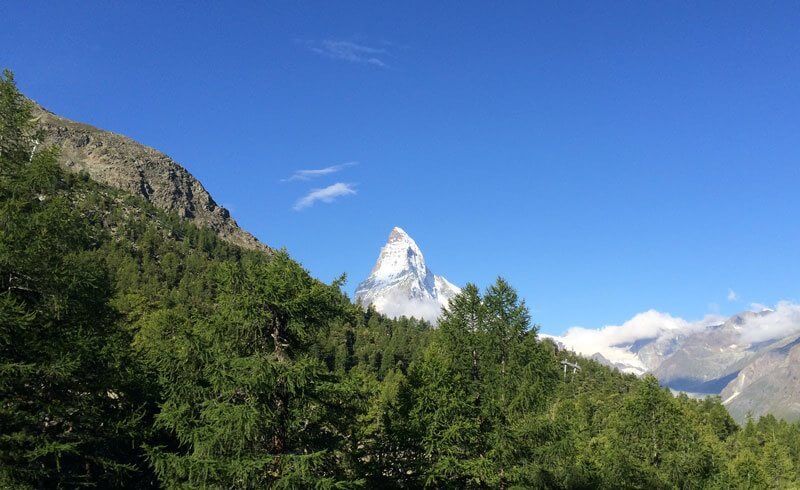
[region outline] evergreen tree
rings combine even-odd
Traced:
[[[537,338],[538,327],[531,324],[528,309],[512,287],[500,277],[487,291],[484,297],[486,324],[479,330],[483,339],[481,359],[483,386],[482,419],[486,421],[490,448],[486,455],[487,461],[485,479],[490,486],[501,488],[512,486],[542,486],[547,483],[543,450],[550,442],[550,421],[542,415],[555,391],[558,377],[554,355]]]
[[[439,323],[439,330],[419,363],[411,368],[411,376],[414,393],[414,407],[411,421],[422,444],[423,459],[418,462],[421,479],[427,486],[465,487],[475,483],[481,474],[479,456],[485,452],[485,440],[482,436],[482,422],[480,418],[480,354],[477,339],[477,333],[484,320],[484,306],[478,288],[469,283],[461,293],[451,300],[449,311],[444,312]]]
[[[412,415],[422,436],[425,459],[422,470],[427,485],[507,487],[513,485],[536,485],[542,483],[542,455],[540,449],[547,441],[548,423],[542,413],[555,388],[558,379],[554,356],[536,338],[537,328],[531,325],[528,310],[507,282],[499,279],[482,297],[474,285],[469,285],[451,301],[449,310],[442,315],[439,331],[424,358],[414,371],[416,407]]]
[[[666,389],[661,387],[653,376],[648,375],[624,400],[620,410],[609,422],[603,438],[603,450],[600,469],[606,486],[612,487],[621,485],[632,488],[659,488],[671,486],[684,487],[708,482],[715,473],[713,448],[706,444],[699,427],[691,423],[681,410],[677,401]]]
[[[117,326],[117,316],[109,304],[113,288],[96,250],[100,239],[87,219],[74,210],[67,193],[75,180],[63,174],[55,162],[54,151],[37,147],[30,115],[30,104],[17,90],[10,72],[0,82],[0,292],[0,484],[9,486],[22,485],[69,488],[85,485],[123,486],[136,476],[142,488],[148,481],[138,471],[137,443],[140,415],[132,388],[127,334]]]
[[[138,335],[137,344],[161,377],[165,400],[156,424],[176,435],[178,448],[153,448],[151,453],[159,478],[168,486],[212,486],[241,488],[321,486],[333,486],[339,479],[335,457],[341,449],[342,429],[334,418],[338,388],[322,361],[306,354],[316,330],[323,329],[342,309],[342,298],[337,285],[327,286],[314,280],[284,252],[277,252],[272,257],[227,264],[219,271],[220,292],[215,310],[210,318],[192,318],[179,308],[155,315],[146,322]]]

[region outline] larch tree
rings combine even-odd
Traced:
[[[99,241],[98,229],[74,208],[67,191],[75,184],[74,176],[63,173],[56,163],[54,150],[38,147],[31,115],[31,104],[17,90],[12,76],[8,71],[0,82],[0,314],[0,486],[73,487],[84,485],[125,486],[137,472],[136,449],[139,417],[137,404],[129,397],[129,335],[117,326],[117,314],[109,304],[113,290],[106,270],[96,251]],[[149,483],[141,478],[141,488]]]
[[[331,286],[316,281],[284,252],[280,251],[267,258],[255,256],[241,263],[230,263],[221,267],[218,276],[220,292],[215,310],[210,318],[191,318],[179,311],[160,313],[145,323],[137,339],[137,345],[161,376],[165,399],[156,424],[176,435],[178,448],[152,448],[151,454],[159,477],[169,486],[213,486],[243,488],[322,486],[334,486],[338,481],[336,458],[341,445],[342,431],[333,411],[340,393],[323,362],[306,353],[317,331],[324,328],[341,311],[344,304],[337,282]]]

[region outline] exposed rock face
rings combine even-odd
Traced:
[[[394,227],[369,277],[359,284],[356,291],[356,301],[365,306],[372,305],[377,311],[392,317],[404,316],[422,318],[435,323],[442,309],[447,307],[451,298],[460,293],[460,288],[450,283],[443,277],[433,274],[427,266],[421,251],[412,238],[402,228]]]
[[[739,371],[763,346],[749,344],[742,341],[742,328],[748,321],[768,313],[764,312],[744,312],[730,318],[722,324],[711,326],[706,329],[684,337],[676,350],[653,370],[653,374],[663,383],[676,390],[704,393],[718,393],[736,376]]]
[[[648,370],[652,370],[659,366],[665,359],[674,354],[677,349],[679,349],[686,336],[680,332],[673,332],[669,335],[663,335],[659,337],[637,341],[630,350],[636,353],[637,356],[647,368]]]
[[[142,197],[157,207],[190,220],[199,226],[210,228],[226,241],[248,249],[268,251],[268,247],[239,227],[226,209],[218,205],[198,180],[183,167],[161,152],[136,142],[129,138],[57,116],[37,105],[34,112],[44,136],[43,144],[60,147],[59,161],[66,169],[77,172],[83,170],[93,179],[102,183]]]
[[[749,412],[755,418],[770,413],[778,417],[789,419],[797,419],[800,412],[800,337],[794,336],[778,341],[762,352],[736,374],[738,375],[720,392],[723,403],[735,419],[743,421]]]

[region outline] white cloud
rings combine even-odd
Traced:
[[[438,318],[442,312],[442,306],[436,299],[430,298],[409,298],[403,291],[398,291],[394,293],[388,293],[384,295],[376,301],[375,308],[386,316],[393,318],[397,318],[403,316],[421,318],[435,325],[437,324]]]
[[[435,300],[419,300],[404,298],[397,301],[394,301],[383,306],[382,313],[391,318],[397,318],[403,316],[420,318],[436,325],[439,317],[442,311],[441,305]]]
[[[324,188],[314,189],[295,203],[293,209],[298,211],[314,205],[315,202],[319,201],[327,203],[332,203],[338,198],[343,196],[357,194],[353,184],[343,183],[336,183]]]
[[[690,321],[654,310],[648,310],[633,317],[621,325],[612,325],[596,328],[573,327],[561,336],[553,336],[554,340],[562,343],[569,349],[585,356],[591,356],[597,352],[613,362],[624,363],[634,368],[644,371],[646,367],[638,356],[629,351],[627,347],[640,340],[653,339],[668,339],[680,335],[690,335],[704,330],[710,326],[724,322],[728,318],[715,314],[708,314],[702,320]],[[751,309],[762,314],[753,316],[745,316],[745,322],[740,327],[742,343],[747,344],[782,338],[795,334],[800,334],[800,305],[787,301],[781,301],[773,309],[757,303],[751,304]]]
[[[636,354],[628,350],[629,346],[640,340],[663,338],[670,338],[680,335],[685,335],[700,331],[710,325],[721,323],[725,319],[717,315],[709,315],[698,321],[690,321],[651,309],[636,315],[621,325],[611,325],[598,328],[572,327],[562,336],[554,338],[564,344],[567,348],[585,356],[591,356],[596,353],[615,363],[622,363],[629,366],[631,372],[645,372],[648,368]]]
[[[730,289],[729,290],[727,295],[727,299],[729,302],[733,302],[738,300],[738,296],[736,292],[734,290]]]
[[[339,172],[345,168],[356,165],[359,162],[352,161],[344,163],[330,166],[318,169],[311,169],[297,170],[290,177],[281,180],[284,182],[293,181],[305,181]]]
[[[749,310],[755,312],[760,312],[765,310],[769,310],[772,309],[767,306],[767,305],[755,302],[751,303],[750,302]]]
[[[787,301],[781,301],[776,305],[774,309],[767,308],[762,305],[752,305],[757,306],[757,310],[766,313],[752,318],[748,318],[742,327],[742,338],[745,342],[753,343],[782,338],[794,334],[800,333],[800,305]]]
[[[367,64],[383,68],[388,68],[389,66],[384,60],[389,54],[386,48],[378,48],[348,41],[334,40],[328,40],[318,41],[302,41],[310,50],[316,53],[329,58],[354,63]]]

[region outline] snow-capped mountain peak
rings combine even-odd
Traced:
[[[379,257],[371,273],[371,277],[387,279],[408,273],[412,271],[422,276],[426,275],[428,271],[421,251],[416,243],[402,228],[394,227],[391,232],[387,242],[381,250]]]
[[[404,316],[422,318],[435,323],[443,307],[447,307],[451,298],[461,290],[441,276],[434,275],[426,265],[423,254],[417,244],[402,228],[393,227],[386,244],[382,247],[377,261],[369,277],[356,288],[356,301],[365,306],[371,305],[378,311],[392,317]]]

